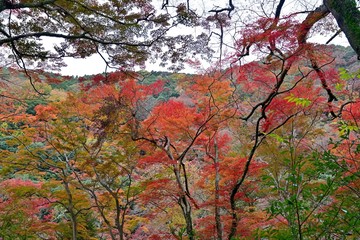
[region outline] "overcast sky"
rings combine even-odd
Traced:
[[[69,58],[65,60],[68,66],[62,69],[61,74],[66,75],[76,75],[81,76],[87,74],[95,74],[104,72],[107,67],[99,55],[95,55],[86,59],[73,59]],[[288,1],[283,10],[283,14],[287,14],[288,11],[293,11],[300,9],[313,9],[317,6],[321,5],[321,1],[317,0],[303,0],[301,1]],[[205,13],[217,6],[216,4],[226,4],[228,1],[207,0],[205,5],[204,0],[195,0],[191,1],[192,7]],[[341,34],[332,40],[331,44],[341,45],[344,46],[349,46],[347,39],[345,38],[343,34]],[[322,37],[324,36],[317,35],[307,40],[310,42],[313,42],[323,44],[330,38],[330,36]],[[253,0],[233,0],[234,4],[238,7],[243,8],[247,8],[252,1]],[[166,71],[166,68],[162,68],[155,64],[148,64],[145,70]],[[200,29],[186,28],[188,29],[181,29],[182,34],[198,34]],[[196,72],[189,67],[183,72]],[[160,7],[163,0],[155,0],[152,2],[158,2]],[[175,3],[175,0],[170,0],[169,4]],[[176,34],[180,31],[177,27],[175,34]],[[251,3],[249,7],[259,8],[256,6],[251,6]],[[238,17],[245,17],[243,16],[234,16],[235,18]],[[278,1],[268,1],[275,3]],[[107,71],[111,71],[111,69],[107,69]],[[272,8],[276,7],[275,4]],[[225,7],[223,6],[218,6],[219,7]]]
[[[88,74],[88,75],[100,73],[104,72],[106,66],[102,59],[98,55],[94,55],[86,59],[73,59],[69,58],[65,61],[68,66],[62,69],[61,74],[64,75],[75,75],[82,76]],[[343,36],[334,39],[331,43],[333,44],[345,46],[349,46],[347,39]],[[309,42],[324,43],[329,39],[321,36],[317,36],[310,39],[309,38]],[[146,70],[151,71],[151,70],[158,71],[166,71],[166,68],[161,68],[155,64],[148,64]],[[196,71],[189,68],[183,72],[192,72]]]

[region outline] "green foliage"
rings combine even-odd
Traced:
[[[17,146],[15,145],[8,145],[7,141],[13,138],[10,136],[2,136],[4,137],[0,137],[0,150],[4,150],[15,153],[17,149]]]
[[[58,77],[60,83],[55,83],[51,84],[51,87],[54,89],[61,89],[67,91],[73,91],[78,89],[80,87],[78,86],[79,82],[78,79],[75,77],[70,78],[72,79],[61,79],[61,77]]]
[[[339,72],[341,79],[343,79],[347,81],[350,80],[359,79],[360,77],[360,69],[359,69],[356,71],[350,71],[344,68],[339,68]]]
[[[339,135],[342,139],[343,138],[347,139],[352,131],[358,131],[359,129],[359,127],[355,125],[348,125],[350,124],[344,121],[339,121],[338,124],[339,131]]]
[[[281,227],[270,227],[259,232],[259,236],[275,239],[317,239],[321,238],[330,239],[337,237],[347,238],[359,234],[358,225],[359,218],[358,211],[358,205],[359,198],[352,194],[344,195],[344,187],[352,184],[359,179],[358,173],[351,173],[350,166],[333,154],[333,150],[340,148],[343,141],[347,141],[349,135],[346,133],[338,143],[332,143],[335,149],[322,152],[313,152],[312,154],[304,156],[300,155],[293,159],[284,159],[285,166],[289,166],[288,167],[282,178],[278,179],[268,175],[263,175],[263,181],[273,192],[278,197],[270,199],[270,204],[268,211],[271,216],[276,216],[283,219],[287,222]],[[281,143],[286,143],[283,139],[274,135],[277,140]]]
[[[143,77],[143,78],[140,82],[145,85],[149,85],[159,80],[163,81],[164,83],[164,87],[162,91],[157,95],[152,97],[156,98],[156,102],[163,102],[167,101],[171,98],[176,98],[180,95],[176,89],[178,82],[178,78],[181,78],[187,76],[184,74],[180,74],[180,76],[176,76],[178,75],[173,73],[167,72],[157,72],[153,71],[149,73],[147,72],[140,72],[140,73]]]
[[[25,112],[28,114],[35,115],[36,115],[35,107],[39,105],[46,105],[48,101],[46,99],[40,98],[38,99],[36,99],[26,100],[27,108]]]
[[[278,142],[283,143],[288,143],[288,140],[287,140],[281,136],[275,133],[270,133],[272,134],[268,134],[268,136],[273,138],[277,140]]]
[[[295,103],[295,104],[303,107],[307,107],[312,103],[311,100],[304,98],[299,98],[297,97],[292,94],[289,96],[285,97],[285,101],[286,100],[290,103]]]

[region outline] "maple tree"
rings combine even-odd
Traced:
[[[347,102],[344,87],[332,89],[343,93],[341,109],[333,109],[335,113],[341,112],[343,120],[338,125],[341,138],[329,153],[321,153],[321,148],[313,147],[314,155],[307,153],[309,142],[319,141],[326,133],[317,129],[327,117],[321,113],[329,110],[327,93],[321,84],[315,84],[318,74],[311,68],[289,68],[290,73],[303,72],[300,76],[286,75],[286,82],[267,104],[267,94],[274,94],[268,82],[277,82],[276,76],[272,77],[278,62],[270,64],[253,63],[236,68],[241,74],[218,73],[189,77],[179,81],[177,89],[180,93],[176,99],[165,100],[159,97],[164,86],[160,80],[148,85],[142,85],[133,77],[137,74],[112,73],[108,77],[98,76],[81,82],[82,92],[63,95],[56,90],[48,90],[56,95],[50,97],[51,102],[36,106],[33,111],[19,113],[7,119],[2,125],[2,133],[8,136],[7,147],[2,153],[2,175],[8,179],[12,173],[33,175],[42,182],[44,190],[39,192],[38,197],[47,203],[52,212],[52,219],[57,219],[49,231],[61,238],[92,238],[100,235],[111,239],[135,237],[144,238],[215,238],[220,239],[237,237],[250,238],[257,236],[330,236],[330,231],[318,222],[335,221],[330,225],[334,231],[346,231],[355,226],[355,215],[345,214],[339,220],[335,214],[341,208],[349,211],[355,207],[348,201],[342,201],[347,191],[351,192],[353,201],[357,201],[357,163],[354,157],[345,160],[348,165],[341,165],[343,161],[335,151],[347,151],[351,154],[357,154],[356,145],[347,144],[348,133],[356,132],[357,117],[356,102]],[[262,178],[270,172],[275,176],[284,171],[282,179]],[[162,100],[154,106],[147,104],[156,95]],[[291,195],[296,185],[302,187],[301,195]],[[335,77],[333,85],[347,84],[341,78]],[[326,173],[332,176],[329,183],[318,175]],[[270,145],[273,153],[284,148],[280,155],[271,155],[267,149]],[[293,218],[295,210],[299,213],[300,222]],[[320,142],[319,147],[328,148],[328,142]],[[278,190],[278,194],[265,192],[270,188]],[[355,76],[343,71],[342,78]],[[299,175],[308,177],[311,181],[304,181]],[[287,188],[280,185],[294,181]],[[305,60],[299,57],[299,66]],[[299,204],[297,209],[293,204],[294,200]],[[337,170],[338,163],[344,170]],[[259,107],[251,102],[260,102]]]
[[[191,192],[192,187],[189,178],[188,168],[191,168],[187,162],[194,157],[192,153],[197,147],[202,140],[202,136],[210,129],[214,128],[236,111],[226,107],[231,105],[227,102],[231,97],[232,90],[228,83],[219,81],[218,76],[209,76],[189,80],[184,84],[190,84],[190,89],[187,93],[189,97],[193,97],[193,101],[178,101],[170,100],[155,107],[149,117],[144,122],[142,128],[146,131],[137,139],[147,141],[158,147],[161,151],[162,156],[157,156],[156,160],[164,161],[163,164],[171,166],[174,174],[176,184],[178,187],[178,203],[181,207],[186,224],[186,232],[190,240],[194,238],[196,231],[193,227],[193,212],[192,207],[199,208]],[[217,91],[221,85],[223,91]],[[149,160],[154,157],[150,155]]]
[[[53,226],[51,222],[52,212],[49,202],[39,196],[39,191],[41,193],[42,183],[36,183],[30,180],[24,180],[20,178],[15,178],[13,179],[8,179],[1,182],[1,205],[0,209],[1,215],[0,224],[1,222],[0,231],[0,236],[3,238],[15,238],[22,236],[25,238],[35,238],[42,235],[49,237],[55,237]]]
[[[44,178],[49,180],[44,185],[44,191],[39,196],[46,200],[50,204],[59,211],[54,218],[58,218],[59,223],[56,227],[56,231],[59,236],[75,239],[79,236],[87,238],[91,235],[86,230],[86,214],[81,213],[89,207],[89,202],[85,195],[78,191],[73,184],[74,179],[71,167],[71,161],[74,157],[74,153],[69,146],[64,144],[64,137],[70,137],[69,132],[70,122],[66,124],[61,123],[60,128],[53,128],[52,122],[60,123],[60,121],[55,120],[57,111],[53,106],[44,106],[38,105],[35,109],[39,115],[25,119],[21,117],[16,117],[28,126],[23,130],[16,128],[17,134],[12,134],[12,138],[8,143],[15,146],[16,150],[16,156],[4,152],[5,156],[3,160],[3,168],[10,174],[19,173],[17,174],[25,173],[37,175],[40,181]]]
[[[45,106],[39,105],[35,108],[36,116],[24,118],[18,116],[18,119],[28,126],[13,139],[11,144],[15,144],[17,158],[4,152],[5,156],[3,160],[3,169],[10,173],[14,172],[18,174],[25,173],[38,176],[39,181],[48,180],[44,184],[44,189],[39,196],[45,201],[52,206],[55,213],[52,220],[57,222],[53,229],[58,237],[76,239],[80,238],[87,239],[92,239],[92,226],[88,225],[93,221],[90,211],[92,208],[90,199],[86,193],[80,189],[78,179],[80,174],[86,174],[85,170],[79,173],[76,167],[75,162],[84,157],[82,152],[84,147],[84,129],[81,127],[80,122],[73,119],[77,115],[72,115],[77,109],[72,112],[68,112],[72,104],[68,105],[64,102],[62,106],[68,107],[66,110],[60,106],[52,105]]]

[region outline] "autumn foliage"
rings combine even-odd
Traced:
[[[260,18],[244,28],[232,51],[220,61],[230,67],[222,69],[210,69],[202,74],[177,76],[175,83],[161,78],[150,81],[139,72],[119,71],[74,79],[75,85],[66,89],[53,79],[37,77],[34,84],[22,83],[16,89],[4,84],[7,95],[1,99],[0,130],[0,239],[259,239],[356,239],[360,236],[359,211],[360,202],[359,161],[360,157],[359,124],[360,114],[359,91],[352,83],[359,78],[359,73],[337,68],[336,61],[329,47],[309,43],[303,38],[309,29],[306,21],[300,22],[290,16],[285,18]],[[240,60],[250,48],[259,56],[259,60],[242,64]],[[181,18],[189,18],[181,5],[178,9]],[[78,40],[76,50],[80,51],[86,43]],[[142,9],[146,4],[142,1],[135,1]],[[35,87],[42,95],[30,90]]]

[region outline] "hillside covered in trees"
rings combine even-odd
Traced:
[[[359,105],[351,101],[359,96],[359,70],[355,54],[348,48],[331,46],[324,48],[324,72],[333,94],[339,103],[329,105],[328,96],[321,81],[317,80],[318,73],[309,67],[303,59],[296,59],[286,76],[287,82],[281,86],[271,102],[267,103],[267,92],[271,91],[271,84],[278,82],[284,70],[274,70],[274,63],[252,62],[234,69],[201,75],[190,75],[161,72],[117,72],[79,77],[67,77],[45,72],[27,72],[32,75],[33,86],[24,72],[18,70],[3,68],[1,74],[2,81],[11,83],[1,87],[0,160],[1,187],[0,218],[0,236],[4,239],[205,239],[222,238],[232,233],[240,239],[316,239],[357,239],[360,235],[359,202]],[[269,104],[265,111],[257,111],[254,103]]]
[[[360,234],[360,81],[360,6],[357,0],[327,0],[271,1],[255,0],[201,1],[93,0],[0,0],[0,240],[28,239],[115,240],[169,239],[184,240],[292,239],[297,240],[360,239]],[[84,59],[96,55],[105,64],[104,73],[79,77],[58,75],[68,59]],[[341,34],[350,47],[331,46]],[[167,67],[169,72],[145,71],[148,65]],[[180,71],[191,67],[197,74],[184,74]]]

